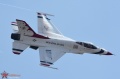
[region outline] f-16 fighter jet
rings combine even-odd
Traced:
[[[35,32],[26,22],[22,20],[16,19],[16,22],[14,22],[11,24],[15,26],[14,27],[13,30],[16,32],[11,34],[11,39],[13,39],[14,40],[12,49],[13,53],[19,55],[28,47],[37,50],[35,49],[39,49],[40,60],[40,64],[43,66],[49,67],[61,57],[65,54],[67,53],[82,54],[87,53],[91,54],[106,55],[113,55],[113,54],[106,50],[94,45],[91,43],[79,41],[74,40],[65,36],[57,29],[54,26],[50,21],[50,20],[47,16],[50,14],[41,13],[37,13],[38,23],[38,33]]]

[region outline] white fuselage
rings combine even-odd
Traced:
[[[83,46],[76,43],[77,42],[71,39],[68,40],[68,38],[67,40],[65,39],[60,38],[62,39],[58,38],[60,39],[49,38],[51,39],[45,39],[32,37],[26,36],[22,36],[21,39],[21,43],[28,44],[26,45],[32,46],[30,45],[41,47],[47,47],[51,48],[49,47],[59,49],[67,53],[84,54],[82,53],[92,53],[100,51],[102,49],[96,48],[98,49],[93,49],[87,48]],[[64,37],[66,38],[68,37]]]

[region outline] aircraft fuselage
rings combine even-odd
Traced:
[[[38,38],[26,36],[22,36],[20,41],[22,41],[20,42],[26,44],[30,46],[45,47],[50,47],[54,48],[59,49],[67,53],[84,54],[82,53],[92,53],[99,52],[101,49],[100,48],[94,49],[87,48],[83,46],[76,43],[76,41],[72,40],[68,40],[58,39],[54,39],[52,38],[48,39]]]

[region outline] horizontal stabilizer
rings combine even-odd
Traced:
[[[19,30],[16,22],[11,22],[12,27],[14,32],[18,32]]]
[[[15,22],[11,22],[11,25],[17,26],[17,23]]]
[[[15,41],[14,40],[13,45],[12,51],[14,54],[18,54],[18,55],[22,53],[28,46],[28,45],[20,43],[21,42]]]

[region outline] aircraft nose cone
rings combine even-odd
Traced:
[[[110,52],[108,52],[104,55],[114,55]]]

